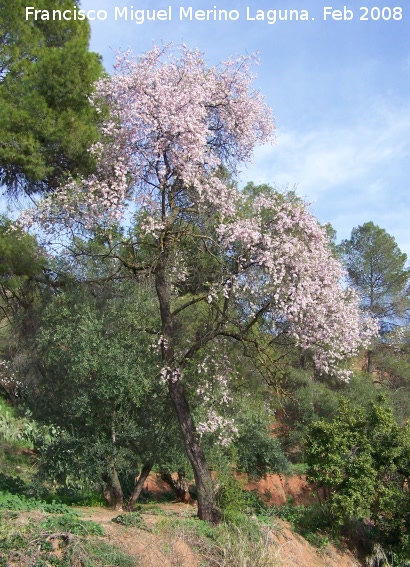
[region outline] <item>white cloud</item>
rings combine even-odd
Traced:
[[[311,198],[317,199],[342,186],[360,185],[365,192],[367,186],[379,186],[380,191],[384,185],[389,184],[389,174],[395,178],[399,172],[397,168],[403,168],[403,162],[410,153],[410,113],[408,108],[400,108],[395,112],[387,109],[383,106],[373,110],[373,115],[348,124],[334,124],[303,132],[290,129],[278,132],[276,147],[264,146],[256,150],[253,164],[244,171],[241,179],[274,183],[279,186],[286,184],[297,184],[301,192]]]
[[[313,204],[313,211],[322,222],[331,222],[336,228],[340,238],[348,237],[353,227],[371,220],[395,236],[400,247],[410,255],[410,235],[408,229],[408,216],[410,205],[410,193],[408,189],[410,174],[410,107],[402,104],[392,108],[388,102],[378,100],[369,105],[365,113],[363,109],[355,117],[349,116],[349,122],[340,121],[308,130],[298,131],[293,127],[279,131],[276,146],[264,146],[256,150],[253,164],[243,171],[241,178],[243,182],[269,183],[278,187],[297,186],[298,193]]]

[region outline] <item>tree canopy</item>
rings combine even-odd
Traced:
[[[77,20],[45,21],[41,20],[25,21],[25,2],[0,0],[0,182],[11,194],[53,190],[69,175],[91,173],[95,163],[87,150],[98,138],[97,115],[88,100],[95,82],[102,74],[101,57],[88,51],[90,31],[88,22]],[[70,0],[45,0],[41,5],[42,9],[72,9],[74,3]]]
[[[230,60],[217,67],[207,68],[201,53],[183,47],[179,49],[155,48],[138,58],[120,58],[115,76],[99,80],[93,100],[97,109],[110,107],[110,118],[105,120],[101,129],[101,139],[91,149],[98,162],[95,174],[68,183],[56,193],[45,197],[21,218],[26,224],[41,223],[42,229],[66,238],[65,232],[101,233],[123,218],[128,206],[132,206],[135,222],[121,244],[112,244],[111,252],[124,267],[149,279],[155,291],[159,316],[158,343],[161,359],[159,377],[167,387],[176,411],[198,490],[198,514],[203,519],[217,521],[219,517],[209,471],[187,396],[191,376],[201,374],[202,388],[211,380],[205,369],[212,367],[212,376],[221,376],[218,387],[223,397],[231,378],[230,368],[225,366],[226,354],[236,343],[255,361],[255,372],[267,371],[275,364],[274,342],[286,341],[311,354],[318,372],[347,377],[343,362],[375,333],[374,323],[359,311],[355,291],[341,287],[342,268],[333,256],[326,232],[295,195],[282,193],[267,187],[249,186],[245,192],[239,192],[232,180],[240,164],[249,160],[254,146],[272,140],[274,129],[271,113],[259,92],[253,91],[249,57]],[[207,356],[212,356],[212,364],[204,364]],[[214,411],[214,422],[220,419]]]
[[[371,312],[378,320],[382,331],[387,331],[402,321],[410,306],[410,271],[406,264],[408,256],[400,250],[394,238],[383,229],[372,222],[368,222],[353,229],[350,239],[343,241],[340,246],[342,257],[347,269],[349,282],[357,291],[360,297],[363,308]]]
[[[341,400],[339,411],[333,420],[328,421],[322,420],[313,423],[309,429],[307,440],[306,458],[308,466],[308,477],[324,489],[326,504],[333,525],[341,525],[354,519],[370,519],[376,530],[375,538],[389,549],[408,547],[409,512],[409,494],[407,486],[409,475],[410,452],[408,423],[401,427],[395,420],[391,408],[384,397],[379,395],[377,400],[371,403],[367,408],[363,406],[355,407],[346,400]]]

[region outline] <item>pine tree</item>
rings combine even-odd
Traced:
[[[96,113],[89,103],[88,98],[92,91],[92,85],[102,74],[101,57],[88,51],[90,31],[87,21],[73,20],[50,21],[25,19],[25,2],[21,0],[0,0],[0,181],[11,194],[32,193],[37,191],[46,192],[52,190],[69,174],[89,174],[93,168],[93,159],[86,150],[98,137]],[[46,0],[35,8],[48,9],[73,10],[76,4],[70,0]]]
[[[406,267],[407,255],[400,250],[394,238],[383,229],[371,222],[367,222],[363,225],[353,229],[349,240],[344,240],[340,246],[343,261],[347,269],[349,282],[356,290],[361,298],[362,306],[377,318],[382,332],[389,330],[401,321],[410,308],[409,280],[410,276],[410,270]]]

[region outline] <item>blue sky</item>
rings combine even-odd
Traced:
[[[395,237],[401,249],[410,256],[410,29],[410,6],[403,3],[402,19],[381,19],[395,13],[400,17],[400,3],[393,1],[353,2],[345,5],[354,13],[351,20],[324,20],[324,6],[343,11],[344,4],[325,0],[265,1],[215,2],[192,0],[192,2],[157,0],[122,4],[109,0],[83,0],[82,9],[106,10],[107,20],[90,22],[92,31],[91,48],[102,54],[106,70],[111,72],[115,49],[144,52],[154,43],[185,42],[190,48],[200,48],[210,66],[233,55],[259,52],[260,62],[256,86],[263,92],[276,117],[277,145],[259,148],[255,153],[254,163],[242,172],[242,181],[266,182],[281,187],[296,185],[298,193],[312,203],[312,210],[321,222],[331,222],[337,231],[338,240],[349,237],[352,228],[370,220],[384,228]],[[239,11],[240,17],[235,21],[179,21],[179,6],[205,10],[214,8]],[[278,21],[274,23],[247,20],[247,6],[251,17],[255,17],[257,10],[286,10],[308,10],[309,21]],[[131,6],[136,10],[160,10],[172,5],[172,21],[147,21],[138,25],[130,18]],[[129,20],[114,19],[114,7],[128,7]]]
[[[241,181],[267,182],[281,188],[296,186],[298,193],[312,203],[312,210],[321,222],[331,222],[337,231],[338,240],[349,237],[352,228],[371,220],[393,235],[401,249],[410,256],[410,155],[410,5],[393,0],[353,1],[345,6],[353,12],[352,20],[335,20],[330,16],[324,21],[324,6],[343,11],[344,4],[329,0],[262,0],[211,2],[207,0],[152,0],[121,4],[114,0],[81,0],[82,9],[107,11],[107,19],[91,21],[91,49],[101,54],[107,71],[111,72],[116,50],[132,49],[136,54],[146,51],[155,43],[185,43],[204,52],[206,61],[211,65],[235,55],[259,52],[260,62],[256,86],[264,94],[276,117],[277,145],[257,148],[253,163],[242,171]],[[181,21],[178,14],[181,6],[195,10],[220,9],[237,11],[240,17],[235,21]],[[165,10],[172,6],[172,21],[147,21],[138,25],[132,18],[114,20],[115,6],[138,10]],[[286,10],[308,10],[309,21],[247,21],[247,6],[251,17],[255,17],[258,10],[280,10],[283,18]]]

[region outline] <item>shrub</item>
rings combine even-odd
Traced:
[[[128,527],[135,527],[141,529],[149,530],[144,521],[140,512],[135,510],[134,512],[130,512],[121,514],[113,518],[112,517],[112,521],[118,524]]]

